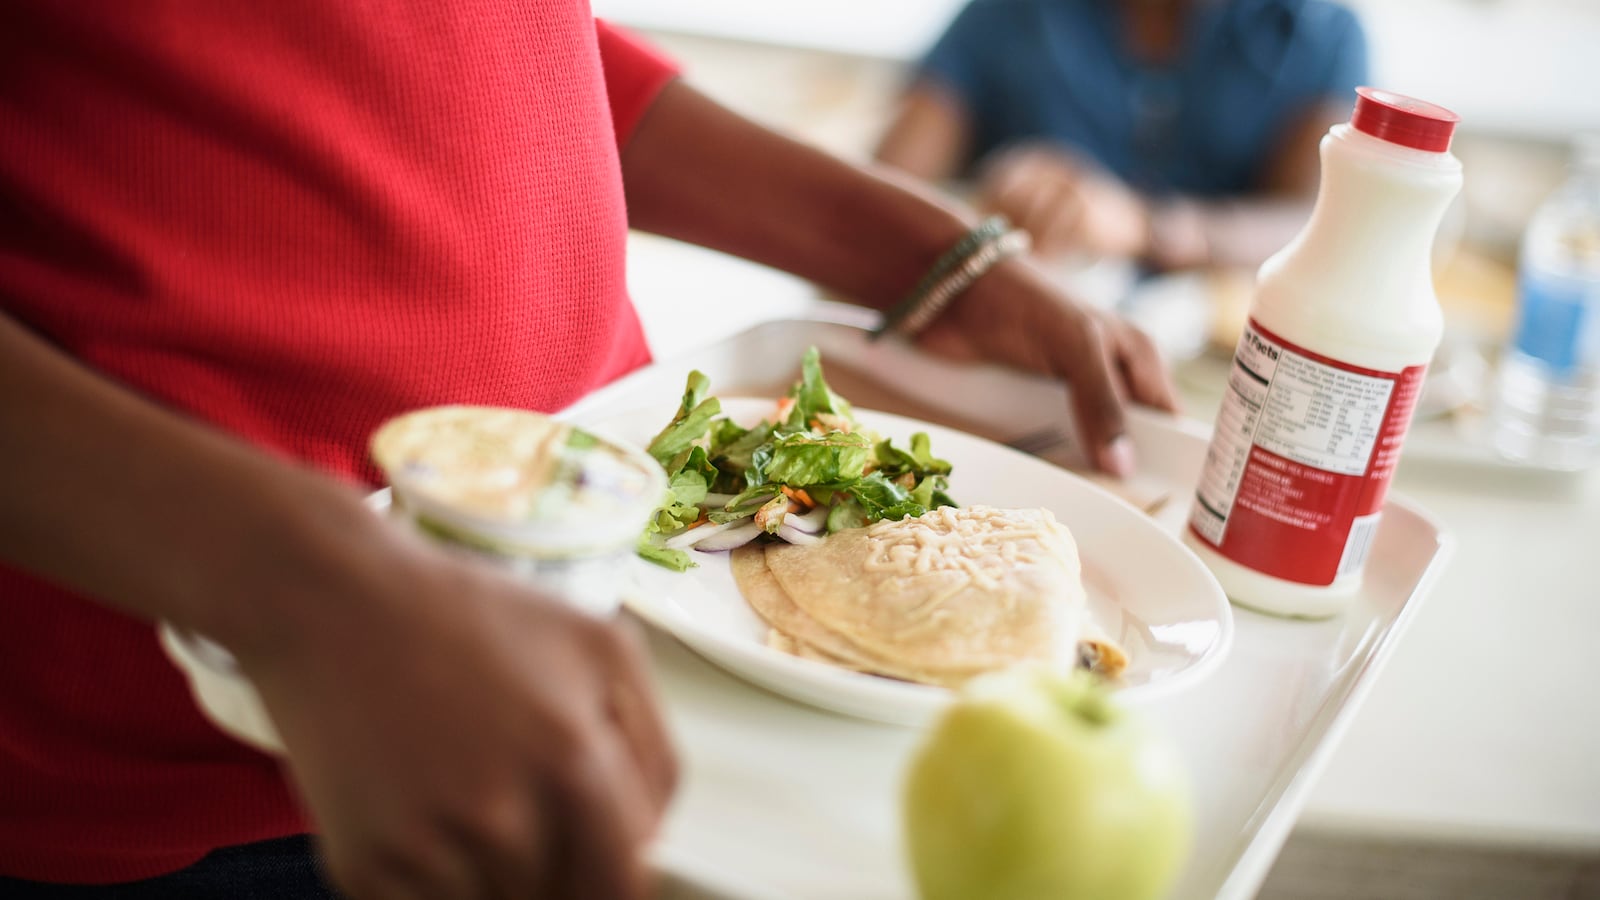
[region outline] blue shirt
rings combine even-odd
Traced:
[[[996,148],[1020,140],[1047,139],[1072,147],[1145,192],[1218,196],[1255,190],[1274,150],[1303,115],[1328,102],[1353,104],[1355,87],[1366,80],[1367,58],[1364,34],[1352,12],[1325,0],[1198,0],[1189,11],[1181,47],[1169,63],[1157,66],[1139,62],[1129,55],[1116,0],[972,0],[921,63],[921,75],[952,90],[963,100],[974,129],[970,164]]]

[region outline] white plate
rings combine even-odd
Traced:
[[[1004,446],[948,428],[898,416],[857,409],[861,424],[903,445],[913,432],[928,432],[935,455],[952,462],[951,493],[959,502],[1007,507],[1048,507],[1075,535],[1083,561],[1092,621],[1123,646],[1130,658],[1119,693],[1128,701],[1140,701],[1193,684],[1220,664],[1232,640],[1232,615],[1224,594],[1201,561],[1139,510],[1071,473]],[[693,552],[699,567],[680,574],[640,561],[635,586],[624,599],[633,612],[731,672],[779,694],[840,713],[896,724],[922,724],[951,699],[948,690],[849,671],[792,656],[765,646],[767,626],[745,603],[731,575],[727,554]],[[664,425],[672,410],[648,409],[594,423],[596,430],[644,445]],[[747,427],[772,410],[773,401],[723,398],[724,413]]]

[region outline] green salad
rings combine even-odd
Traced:
[[[951,464],[932,455],[927,433],[912,434],[908,447],[898,447],[859,425],[849,404],[830,389],[823,377],[819,351],[812,346],[803,357],[802,376],[768,418],[748,429],[721,415],[721,403],[709,394],[709,378],[698,371],[691,372],[676,416],[649,444],[648,451],[663,467],[669,479],[669,498],[654,514],[639,542],[640,556],[680,572],[694,565],[687,549],[727,551],[755,540],[783,540],[793,543],[812,543],[831,533],[881,520],[919,516],[933,508],[956,505],[946,492]]]

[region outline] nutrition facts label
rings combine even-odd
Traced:
[[[1253,329],[1247,329],[1238,346],[1225,397],[1217,418],[1215,431],[1197,491],[1198,508],[1194,520],[1195,528],[1212,544],[1219,544],[1253,444],[1255,435],[1268,401],[1273,377],[1283,353],[1282,349],[1261,339]]]
[[[1322,584],[1358,566],[1378,520],[1376,515],[1420,385],[1422,366],[1390,374],[1343,367],[1275,339],[1252,322],[1241,338],[1197,493],[1191,526],[1198,535],[1227,554],[1268,573]]]
[[[1375,378],[1328,367],[1291,352],[1282,352],[1265,401],[1257,439],[1259,446],[1281,456],[1322,470],[1351,475],[1364,475],[1386,413],[1395,381],[1391,378]]]

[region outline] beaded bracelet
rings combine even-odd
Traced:
[[[1006,217],[996,215],[985,219],[942,255],[915,285],[907,295],[886,313],[883,323],[872,334],[873,340],[897,328],[901,321],[922,304],[929,293],[958,266],[962,264],[985,245],[999,238],[1009,230],[1010,226]]]
[[[1026,252],[1032,246],[1028,233],[1020,230],[1003,230],[998,234],[979,243],[951,266],[945,267],[931,287],[923,288],[921,284],[887,316],[884,322],[870,337],[875,340],[892,329],[910,337],[920,333],[943,311],[946,306],[998,263],[1010,257]],[[1009,227],[1003,218],[997,217],[1005,229]]]

